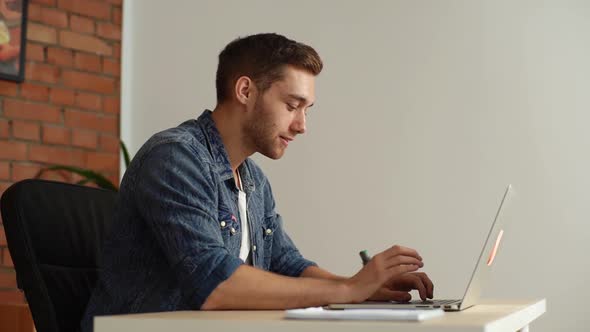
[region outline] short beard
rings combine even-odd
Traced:
[[[284,150],[276,150],[276,141],[274,135],[276,126],[272,121],[269,113],[267,113],[263,110],[259,109],[259,103],[261,96],[259,96],[255,102],[253,111],[255,115],[246,125],[244,131],[246,136],[245,139],[254,147],[255,151],[267,157],[275,160],[280,158],[283,156]]]

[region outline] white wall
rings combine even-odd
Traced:
[[[461,297],[506,183],[512,183],[520,196],[513,210],[516,221],[505,237],[505,245],[498,258],[494,278],[486,293],[488,297],[548,298],[548,313],[532,325],[534,331],[584,331],[590,324],[586,300],[590,293],[585,282],[590,275],[585,253],[589,251],[590,183],[590,39],[590,2],[586,1],[270,1],[182,1],[126,0],[125,5],[122,135],[134,152],[154,132],[175,125],[215,106],[214,78],[219,50],[235,37],[258,32],[278,32],[316,47],[326,65],[317,82],[317,101],[308,118],[308,133],[293,144],[279,163],[256,157],[267,172],[289,231],[304,254],[335,273],[350,275],[359,268],[358,250],[367,249],[373,254],[395,243],[416,247],[425,259],[427,271],[435,281],[438,297]]]

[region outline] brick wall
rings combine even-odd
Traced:
[[[25,77],[25,81],[19,84],[0,80],[0,194],[15,181],[33,177],[43,165],[62,164],[89,168],[99,171],[116,182],[118,178],[119,156],[119,109],[122,0],[29,0]],[[24,296],[17,290],[13,266],[6,244],[3,228],[0,224],[0,303],[24,302]],[[75,176],[63,172],[55,174],[45,174],[45,178],[71,182],[76,180]]]

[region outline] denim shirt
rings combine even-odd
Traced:
[[[230,276],[244,262],[238,258],[241,244],[241,225],[238,207],[238,192],[225,148],[209,111],[205,111],[197,120],[189,120],[176,127],[160,132],[149,139],[136,155],[125,174],[120,189],[114,223],[104,244],[101,273],[82,320],[82,331],[92,331],[93,316],[115,314],[180,310],[198,310],[216,287]],[[275,203],[269,182],[259,167],[252,160],[248,159],[238,168],[247,197],[252,263],[257,268],[288,276],[298,277],[306,268],[316,264],[302,257],[284,229],[281,217],[275,210]]]

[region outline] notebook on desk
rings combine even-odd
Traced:
[[[421,321],[442,316],[445,312],[441,309],[401,309],[397,310],[385,309],[370,309],[372,310],[362,309],[332,310],[327,310],[321,307],[313,307],[311,308],[286,310],[285,318],[290,319],[302,319],[325,320],[366,320]]]
[[[476,264],[466,290],[462,299],[448,300],[413,301],[404,303],[392,301],[385,302],[371,301],[355,304],[331,304],[326,307],[330,309],[405,309],[412,308],[435,309],[440,308],[446,311],[459,311],[470,307],[476,304],[479,300],[483,285],[487,280],[497,253],[501,241],[504,234],[505,225],[508,220],[507,215],[510,198],[513,194],[513,189],[511,185],[508,185],[504,193],[498,209],[489,232],[484,242],[483,247],[478,260]]]

